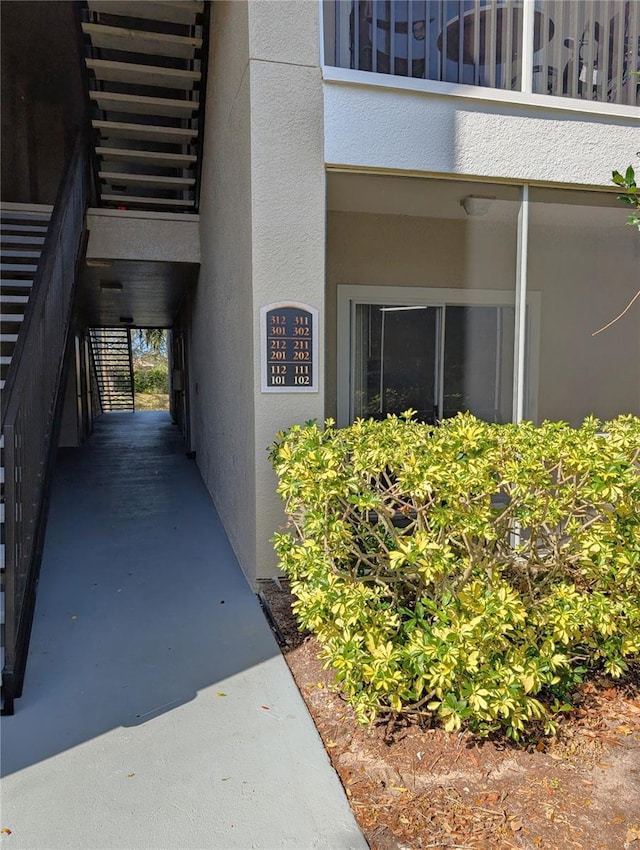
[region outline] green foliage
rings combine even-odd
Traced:
[[[624,190],[624,194],[618,196],[618,200],[632,207],[633,208],[627,220],[627,224],[635,226],[640,230],[640,197],[635,178],[635,173],[633,168],[630,164],[626,170],[624,175],[616,170],[612,171],[612,182]]]
[[[378,422],[360,420],[344,430],[312,423],[279,434],[270,452],[290,524],[273,538],[282,568],[291,578],[298,621],[316,634],[326,658],[362,723],[388,710],[437,718],[449,732],[464,727],[483,735],[500,730],[517,740],[532,722],[552,732],[554,714],[565,709],[573,689],[585,676],[601,669],[620,677],[640,651],[640,419],[628,415],[604,424],[590,418],[578,430],[561,423],[494,425],[463,413],[436,428],[413,421],[410,413]]]
[[[137,368],[134,372],[134,388],[136,393],[154,392],[163,393],[168,393],[168,370],[166,366],[159,365],[149,369],[143,370]]]
[[[158,328],[144,328],[132,330],[132,344],[134,352],[140,356],[150,352],[155,352],[166,356],[167,352],[167,333],[166,329]]]
[[[168,386],[167,331],[160,328],[146,328],[133,331],[132,344],[134,379],[134,389],[136,394],[153,393],[168,394]]]

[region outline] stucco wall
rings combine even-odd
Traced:
[[[640,414],[640,309],[633,309],[613,327],[597,336],[592,334],[621,312],[637,290],[640,277],[640,239],[637,232],[623,224],[625,214],[623,210],[618,226],[606,226],[595,212],[590,227],[565,226],[559,227],[545,222],[545,209],[533,209],[529,244],[529,287],[542,293],[541,304],[539,419],[564,419],[577,426],[590,413],[606,420],[621,413]]]
[[[269,539],[284,520],[280,498],[275,494],[276,478],[267,460],[267,449],[278,430],[313,418],[324,419],[324,364],[320,361],[318,393],[260,393],[259,307],[275,301],[292,300],[305,302],[320,310],[320,340],[325,332],[322,317],[325,289],[325,176],[323,159],[322,90],[319,63],[319,36],[318,3],[285,2],[256,2],[249,5],[250,43],[251,47],[253,284],[255,423],[255,447],[257,504],[256,577],[271,577],[276,571],[276,560]]]
[[[324,86],[325,112],[325,158],[330,166],[343,165],[369,168],[510,179],[520,181],[543,181],[588,185],[610,185],[611,168],[624,167],[634,159],[638,146],[639,117],[618,118],[536,107],[515,106],[501,103],[371,86],[326,82]]]
[[[202,476],[216,504],[238,558],[249,576],[255,569],[255,513],[253,346],[251,332],[252,300],[250,146],[250,104],[247,6],[244,2],[212,3],[210,55],[200,213],[201,271],[193,302],[189,343],[192,444]]]
[[[324,182],[321,79],[319,63],[318,5],[292,2],[213,3],[200,229],[202,258],[200,278],[193,305],[190,360],[193,442],[202,475],[213,497],[240,562],[249,580],[275,575],[276,561],[269,539],[284,519],[267,451],[278,429],[325,414],[323,394],[261,394],[259,313],[261,305],[282,300],[304,301],[322,310],[324,299]]]
[[[640,311],[635,311],[610,332],[593,337],[591,333],[621,311],[637,287],[640,251],[640,241],[632,229],[624,227],[624,209],[618,223],[602,225],[605,212],[594,211],[591,226],[570,225],[568,210],[555,211],[562,218],[554,224],[543,225],[550,212],[539,207],[533,213],[529,247],[529,291],[540,293],[541,315],[538,406],[538,418],[566,419],[575,425],[592,412],[605,419],[623,412],[640,413]],[[341,212],[328,213],[327,248],[327,415],[336,415],[336,371],[349,368],[347,363],[336,364],[336,288],[338,284],[466,288],[471,289],[514,289],[516,258],[515,225],[511,224]]]
[[[87,259],[100,258],[199,263],[200,259],[200,233],[198,215],[171,214],[98,209],[89,209],[87,216],[87,225],[89,232]]]

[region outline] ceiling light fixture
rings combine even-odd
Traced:
[[[123,288],[123,284],[118,281],[100,281],[100,289],[103,291],[109,291],[122,292]]]
[[[114,261],[112,260],[97,258],[86,258],[86,266],[90,268],[109,268],[113,265]]]
[[[127,316],[121,316],[120,315],[119,320],[121,323],[130,325],[134,324],[134,320],[133,317]]]

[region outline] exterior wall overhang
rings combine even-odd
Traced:
[[[196,263],[200,263],[200,246],[199,215],[123,210],[112,210],[101,208],[89,208],[87,215],[87,225],[90,235],[87,250],[87,259],[92,260],[98,258]]]
[[[537,95],[523,95],[401,78],[367,72],[351,71],[325,66],[323,70],[325,161],[328,169],[369,170],[392,173],[409,173],[580,186],[610,186],[611,169],[630,162],[636,151],[640,118],[637,108],[587,103]]]

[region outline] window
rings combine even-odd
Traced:
[[[400,414],[411,407],[421,420],[432,423],[466,410],[487,421],[506,422],[512,419],[514,320],[514,297],[510,291],[466,290],[422,288],[340,286],[338,290],[339,355],[338,398],[338,421],[343,425],[357,418],[384,418],[388,414]],[[530,328],[537,329],[538,299],[533,292],[529,304]],[[535,407],[534,392],[529,392],[529,411]],[[535,390],[533,369],[528,384]],[[349,369],[344,368],[344,356],[348,357]]]

